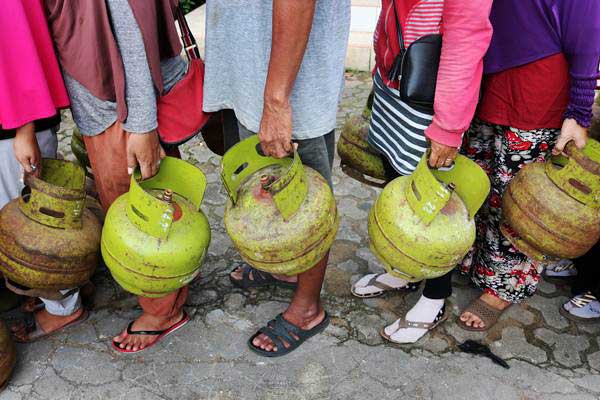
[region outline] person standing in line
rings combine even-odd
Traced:
[[[50,26],[70,99],[74,120],[83,136],[101,203],[106,211],[116,198],[128,191],[131,175],[136,167],[140,168],[142,178],[146,179],[156,174],[165,153],[160,144],[157,132],[157,97],[167,92],[187,73],[187,62],[181,55],[182,48],[175,25],[174,0],[110,0],[104,1],[44,0]],[[187,286],[161,298],[137,297],[144,313],[112,340],[115,351],[131,353],[144,350],[158,342],[161,338],[186,324],[190,319],[183,309],[188,293]]]
[[[465,1],[461,0],[391,0],[384,3],[375,35],[376,66],[374,73],[375,93],[371,125],[368,138],[370,143],[382,153],[387,176],[389,180],[412,173],[425,152],[430,148],[429,167],[434,168],[450,166],[460,147],[463,134],[468,128],[474,114],[478,98],[483,67],[483,57],[489,45],[492,33],[489,17],[492,0]],[[442,47],[433,110],[406,103],[400,97],[398,90],[398,81],[391,80],[388,76],[400,47],[396,26],[396,16],[401,27],[406,47],[424,35],[442,33]],[[421,297],[406,315],[383,329],[381,333],[386,340],[396,343],[414,343],[447,318],[445,301],[452,293],[451,272],[439,278],[426,280]],[[379,296],[389,291],[416,291],[420,283],[412,283],[387,273],[365,275],[352,286],[352,294],[361,298]]]
[[[297,150],[304,164],[318,171],[330,185],[334,152],[334,132],[337,109],[344,85],[344,64],[350,25],[350,0],[226,0],[208,0],[206,12],[206,71],[204,93],[204,109],[207,113],[231,108],[237,117],[242,139],[257,132],[264,154],[279,158],[287,156],[293,149],[292,139],[297,143]],[[249,341],[249,348],[260,355],[272,357],[284,355],[297,348],[309,337],[323,330],[330,321],[320,302],[320,293],[328,260],[326,256],[311,269],[295,277],[275,276],[257,270],[245,264],[235,268],[229,276],[233,284],[244,289],[275,284],[296,290],[291,303],[283,313],[258,331]]]
[[[464,151],[484,168],[490,177],[492,188],[490,196],[478,214],[478,236],[474,252],[464,260],[462,269],[469,274],[476,285],[483,290],[483,294],[464,310],[460,317],[459,325],[468,330],[484,331],[490,329],[509,306],[534,296],[544,265],[529,258],[514,248],[500,232],[502,195],[515,174],[527,163],[544,161],[551,154],[560,154],[567,143],[573,141],[578,148],[585,146],[592,117],[592,108],[600,58],[600,41],[589,38],[600,38],[600,2],[593,0],[542,0],[523,2],[516,0],[494,1],[491,14],[494,36],[485,60],[485,75],[482,98],[477,116],[470,129]]]
[[[56,127],[60,122],[59,110],[69,107],[69,102],[54,52],[41,1],[8,0],[0,8],[0,208],[19,196],[23,187],[23,173],[41,176],[42,157],[55,158],[57,149]],[[75,288],[63,291],[66,296],[60,301],[41,298],[42,303],[33,307],[23,307],[24,311],[30,313],[30,322],[17,323],[11,327],[15,339],[20,342],[29,342],[37,340],[85,320],[88,314],[81,303],[79,290]]]

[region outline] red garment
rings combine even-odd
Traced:
[[[561,128],[563,120],[563,115],[569,103],[569,66],[564,54],[560,53],[528,64],[485,76],[483,84],[483,97],[480,103],[477,115],[481,120],[498,125],[508,126],[523,130],[530,130],[542,128]]]

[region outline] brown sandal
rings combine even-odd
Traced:
[[[489,330],[494,325],[495,325],[500,317],[508,307],[503,310],[496,309],[492,307],[479,298],[476,298],[461,314],[468,312],[478,317],[486,325],[482,328],[478,328],[466,325],[467,324],[458,318],[458,325],[463,329],[469,331],[483,332]]]
[[[59,333],[69,328],[71,328],[83,323],[89,318],[89,312],[84,307],[81,315],[74,320],[55,330],[50,332],[45,332],[42,328],[37,326],[34,314],[26,314],[23,322],[26,335],[26,338],[22,338],[18,336],[18,332],[13,331],[13,337],[15,342],[20,343],[31,343],[36,341]]]

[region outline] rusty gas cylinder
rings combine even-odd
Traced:
[[[0,393],[5,388],[8,383],[16,362],[16,351],[11,336],[6,327],[3,321],[0,320]]]
[[[293,275],[304,272],[317,264],[324,257],[334,241],[339,222],[336,206],[332,191],[323,177],[316,171],[303,165],[297,152],[291,158],[277,159],[261,155],[257,148],[259,141],[256,135],[233,146],[223,157],[221,169],[221,178],[230,198],[224,213],[224,222],[227,233],[245,261],[255,268],[271,273]]]
[[[7,279],[7,286],[13,290],[31,295],[40,290],[47,291],[42,297],[52,298],[52,292],[62,289],[74,288],[87,282],[98,264],[101,227],[95,215],[86,208],[85,174],[82,168],[68,161],[43,159],[41,179],[29,174],[25,178],[25,189],[20,197],[8,203],[0,212],[0,269]]]
[[[206,187],[206,177],[196,166],[179,159],[167,157],[161,161],[159,172],[151,178],[142,181],[139,169],[132,175],[129,192],[122,195],[112,204],[107,213],[103,229],[101,249],[104,260],[115,280],[126,290],[134,294],[152,298],[163,297],[189,284],[199,273],[210,242],[210,227],[207,219],[200,209]]]
[[[505,237],[519,250],[534,260],[545,261],[583,256],[600,238],[600,143],[591,138],[581,151],[571,142],[565,148],[566,157],[551,157],[544,163],[531,163],[522,168],[510,183],[503,197],[503,218],[501,230]]]
[[[371,111],[366,107],[362,115],[350,117],[345,122],[342,128],[340,138],[337,144],[337,151],[340,158],[342,171],[352,178],[369,185],[377,187],[381,187],[385,186],[386,176],[381,154],[370,145],[367,140]]]
[[[453,167],[446,169],[430,169],[427,164],[427,154],[421,160],[412,175],[399,177],[388,183],[377,199],[370,212],[368,227],[371,249],[390,274],[413,282],[439,277],[452,270],[473,245],[476,235],[474,216],[489,193],[490,184],[487,175],[476,163],[461,155],[457,156]]]

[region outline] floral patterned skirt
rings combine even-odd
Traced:
[[[469,274],[476,285],[488,293],[510,302],[518,302],[530,297],[534,294],[543,266],[516,250],[500,232],[500,228],[502,196],[510,181],[523,166],[531,162],[544,161],[560,133],[560,129],[539,129],[526,131],[510,127],[491,124],[475,118],[465,138],[463,153],[478,163],[487,173],[491,182],[491,193],[476,217],[477,229],[477,240],[472,250],[462,262],[461,272]]]

